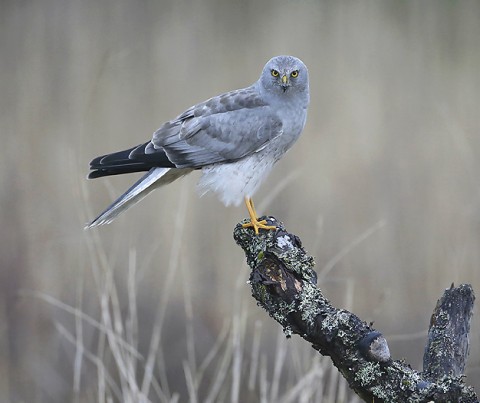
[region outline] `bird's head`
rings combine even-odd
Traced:
[[[308,92],[308,70],[304,63],[299,59],[292,56],[276,56],[268,61],[264,67],[261,78],[261,83],[264,89],[285,94],[300,92]]]

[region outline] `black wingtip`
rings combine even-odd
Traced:
[[[108,176],[97,170],[91,172],[87,175],[87,179],[93,179],[105,176]]]
[[[150,142],[148,142],[126,150],[99,156],[93,159],[90,163],[91,172],[87,176],[88,179],[93,179],[101,177],[131,173],[148,171],[154,167],[162,167],[171,168],[176,167],[168,159],[164,151],[160,149],[155,152],[146,154],[145,151]]]

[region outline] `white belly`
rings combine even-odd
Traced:
[[[252,197],[260,185],[267,176],[275,163],[274,159],[260,152],[233,163],[218,164],[202,168],[202,176],[198,184],[198,191],[202,195],[210,191],[215,192],[219,198],[226,206],[233,205],[237,206],[242,203],[245,197]]]

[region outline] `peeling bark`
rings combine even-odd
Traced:
[[[268,225],[278,226],[276,231],[261,231],[258,236],[250,229],[238,224],[234,231],[234,238],[244,251],[251,269],[250,282],[253,296],[258,302],[275,320],[281,324],[287,337],[297,333],[322,354],[329,357],[348,382],[351,388],[364,400],[370,402],[479,402],[472,387],[465,385],[462,374],[457,371],[464,366],[455,365],[456,370],[439,372],[429,369],[428,376],[413,370],[405,362],[391,359],[386,339],[380,333],[349,311],[333,307],[316,286],[317,277],[314,269],[314,259],[306,253],[299,238],[295,235],[288,233],[282,224],[272,217],[261,217],[268,221]],[[469,323],[470,317],[461,309],[451,313],[449,321],[460,320],[463,316],[463,323]],[[453,347],[439,341],[437,353],[444,348],[450,351]],[[469,347],[454,350],[464,354],[463,363]],[[464,327],[468,334],[469,325]]]

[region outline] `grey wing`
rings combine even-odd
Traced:
[[[251,154],[263,148],[268,142],[282,134],[282,123],[269,105],[262,101],[253,88],[253,86],[242,90],[233,91],[211,99],[187,110],[176,119],[167,123],[154,133],[152,143],[153,149],[163,149],[170,160],[179,168],[196,168],[215,163],[234,161]]]

